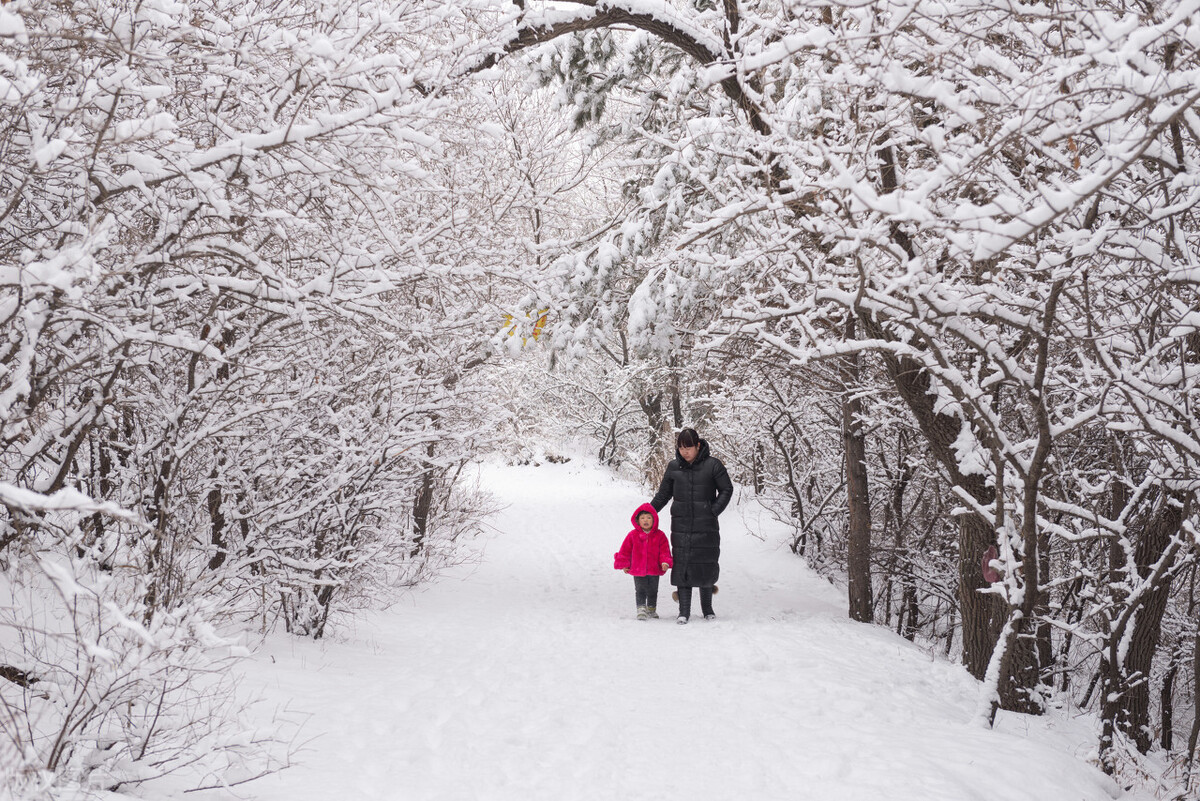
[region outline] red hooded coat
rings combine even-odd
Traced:
[[[614,568],[620,570],[629,569],[630,574],[636,576],[661,576],[665,572],[662,568],[663,562],[670,567],[673,563],[669,543],[666,536],[658,527],[658,516],[653,506],[647,503],[638,507],[631,517],[634,528],[626,537],[620,549],[614,556]],[[650,532],[643,532],[636,520],[640,514],[647,512],[653,516],[653,526]]]

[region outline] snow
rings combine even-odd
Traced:
[[[23,44],[27,38],[27,33],[22,20],[18,15],[0,7],[0,37],[10,37]]]
[[[781,546],[778,527],[742,492],[722,517],[722,577],[714,605],[719,619],[675,625],[667,580],[660,587],[659,620],[636,622],[632,580],[611,568],[632,512],[650,493],[576,458],[566,464],[480,468],[481,484],[507,507],[497,515],[477,563],[458,567],[429,587],[324,643],[272,635],[247,666],[243,687],[305,722],[298,739],[308,743],[289,769],[230,791],[194,793],[191,798],[290,801],[353,799],[611,799],[642,797],[924,801],[1080,801],[1149,798],[1120,792],[1089,760],[1096,753],[1093,720],[1056,713],[1040,719],[1001,712],[992,731],[973,720],[980,687],[964,670],[878,627],[849,622],[842,593]]]
[[[129,520],[136,519],[133,514],[110,502],[97,502],[72,487],[65,487],[48,495],[37,492],[5,482],[0,482],[0,503],[8,507],[30,511],[68,511],[82,513],[100,512]]]

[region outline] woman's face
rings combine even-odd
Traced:
[[[689,464],[695,461],[699,451],[699,445],[693,446],[680,446],[679,449],[680,454]]]

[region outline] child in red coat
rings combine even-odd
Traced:
[[[658,527],[658,517],[655,508],[648,503],[640,505],[631,517],[634,527],[626,537],[620,549],[614,556],[614,568],[634,576],[638,621],[657,617],[656,608],[659,579],[673,564],[668,539]]]

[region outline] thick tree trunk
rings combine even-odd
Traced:
[[[994,532],[986,520],[974,514],[964,514],[958,520],[958,540],[959,548],[958,571],[958,595],[961,616],[962,659],[969,672],[982,681],[1007,616],[1006,604],[998,596],[979,592],[990,585],[983,579],[980,567],[980,555],[995,542]]]
[[[847,558],[849,617],[860,622],[873,622],[873,606],[871,576],[871,518],[869,501],[865,441],[862,420],[862,401],[855,393],[859,375],[857,355],[842,359],[841,378],[843,386],[842,405],[843,436],[846,467],[849,520]],[[847,338],[854,338],[854,325],[852,317],[847,326]]]
[[[1124,605],[1106,633],[1106,642],[1101,661],[1101,714],[1100,763],[1107,774],[1115,771],[1114,749],[1116,732],[1120,732],[1133,741],[1140,753],[1147,753],[1153,744],[1149,723],[1150,672],[1161,634],[1161,626],[1170,590],[1171,570],[1180,546],[1177,536],[1185,518],[1182,499],[1173,494],[1168,494],[1161,499],[1157,509],[1129,527],[1127,538],[1135,542],[1134,557],[1139,579],[1149,585],[1137,597],[1121,599]],[[1110,553],[1110,579],[1115,582],[1123,578],[1125,561],[1120,546],[1115,544]],[[1124,498],[1115,499],[1122,509]]]
[[[1169,571],[1174,561],[1174,554],[1171,545],[1183,522],[1183,514],[1178,498],[1168,497],[1157,514],[1153,515],[1139,534],[1135,548],[1135,558],[1141,579],[1150,580],[1152,567],[1166,554],[1168,561],[1160,573],[1161,577],[1142,597],[1124,662],[1124,678],[1131,684],[1125,692],[1125,714],[1118,718],[1118,724],[1123,733],[1132,739],[1141,753],[1147,753],[1154,743],[1150,729],[1150,678],[1152,663],[1161,638],[1162,623],[1170,592],[1171,579]]]
[[[674,455],[670,435],[670,422],[664,413],[663,404],[664,396],[662,392],[647,394],[639,399],[639,404],[647,418],[647,450],[643,471],[648,485],[656,487],[661,480],[667,464]]]
[[[1197,743],[1200,738],[1200,703],[1194,703],[1192,727],[1189,734],[1186,757],[1188,784],[1190,783],[1191,766],[1195,757]],[[1193,668],[1193,699],[1200,699],[1200,632],[1197,632],[1194,641],[1192,664]]]
[[[1117,720],[1122,711],[1121,696],[1122,678],[1117,667],[1119,660],[1116,644],[1111,635],[1101,655],[1099,680],[1100,692],[1100,708],[1102,727],[1099,742],[1099,761],[1103,771],[1109,775],[1115,774],[1114,745]]]
[[[980,566],[981,555],[995,542],[995,534],[988,522],[977,514],[968,511],[959,518],[958,594],[961,620],[963,662],[973,676],[982,681],[1008,614],[1006,603],[999,596],[979,592],[987,587]],[[961,432],[963,420],[935,411],[931,380],[920,364],[911,359],[884,354],[886,368],[897,390],[918,422],[931,453],[946,471],[952,483],[963,490],[982,506],[991,505],[995,499],[994,489],[986,484],[983,474],[962,474],[953,447]],[[1038,681],[1037,650],[1029,633],[1019,630],[1005,659],[1006,672],[1000,677],[999,692],[1001,709],[1036,714],[1042,712],[1034,691]]]

